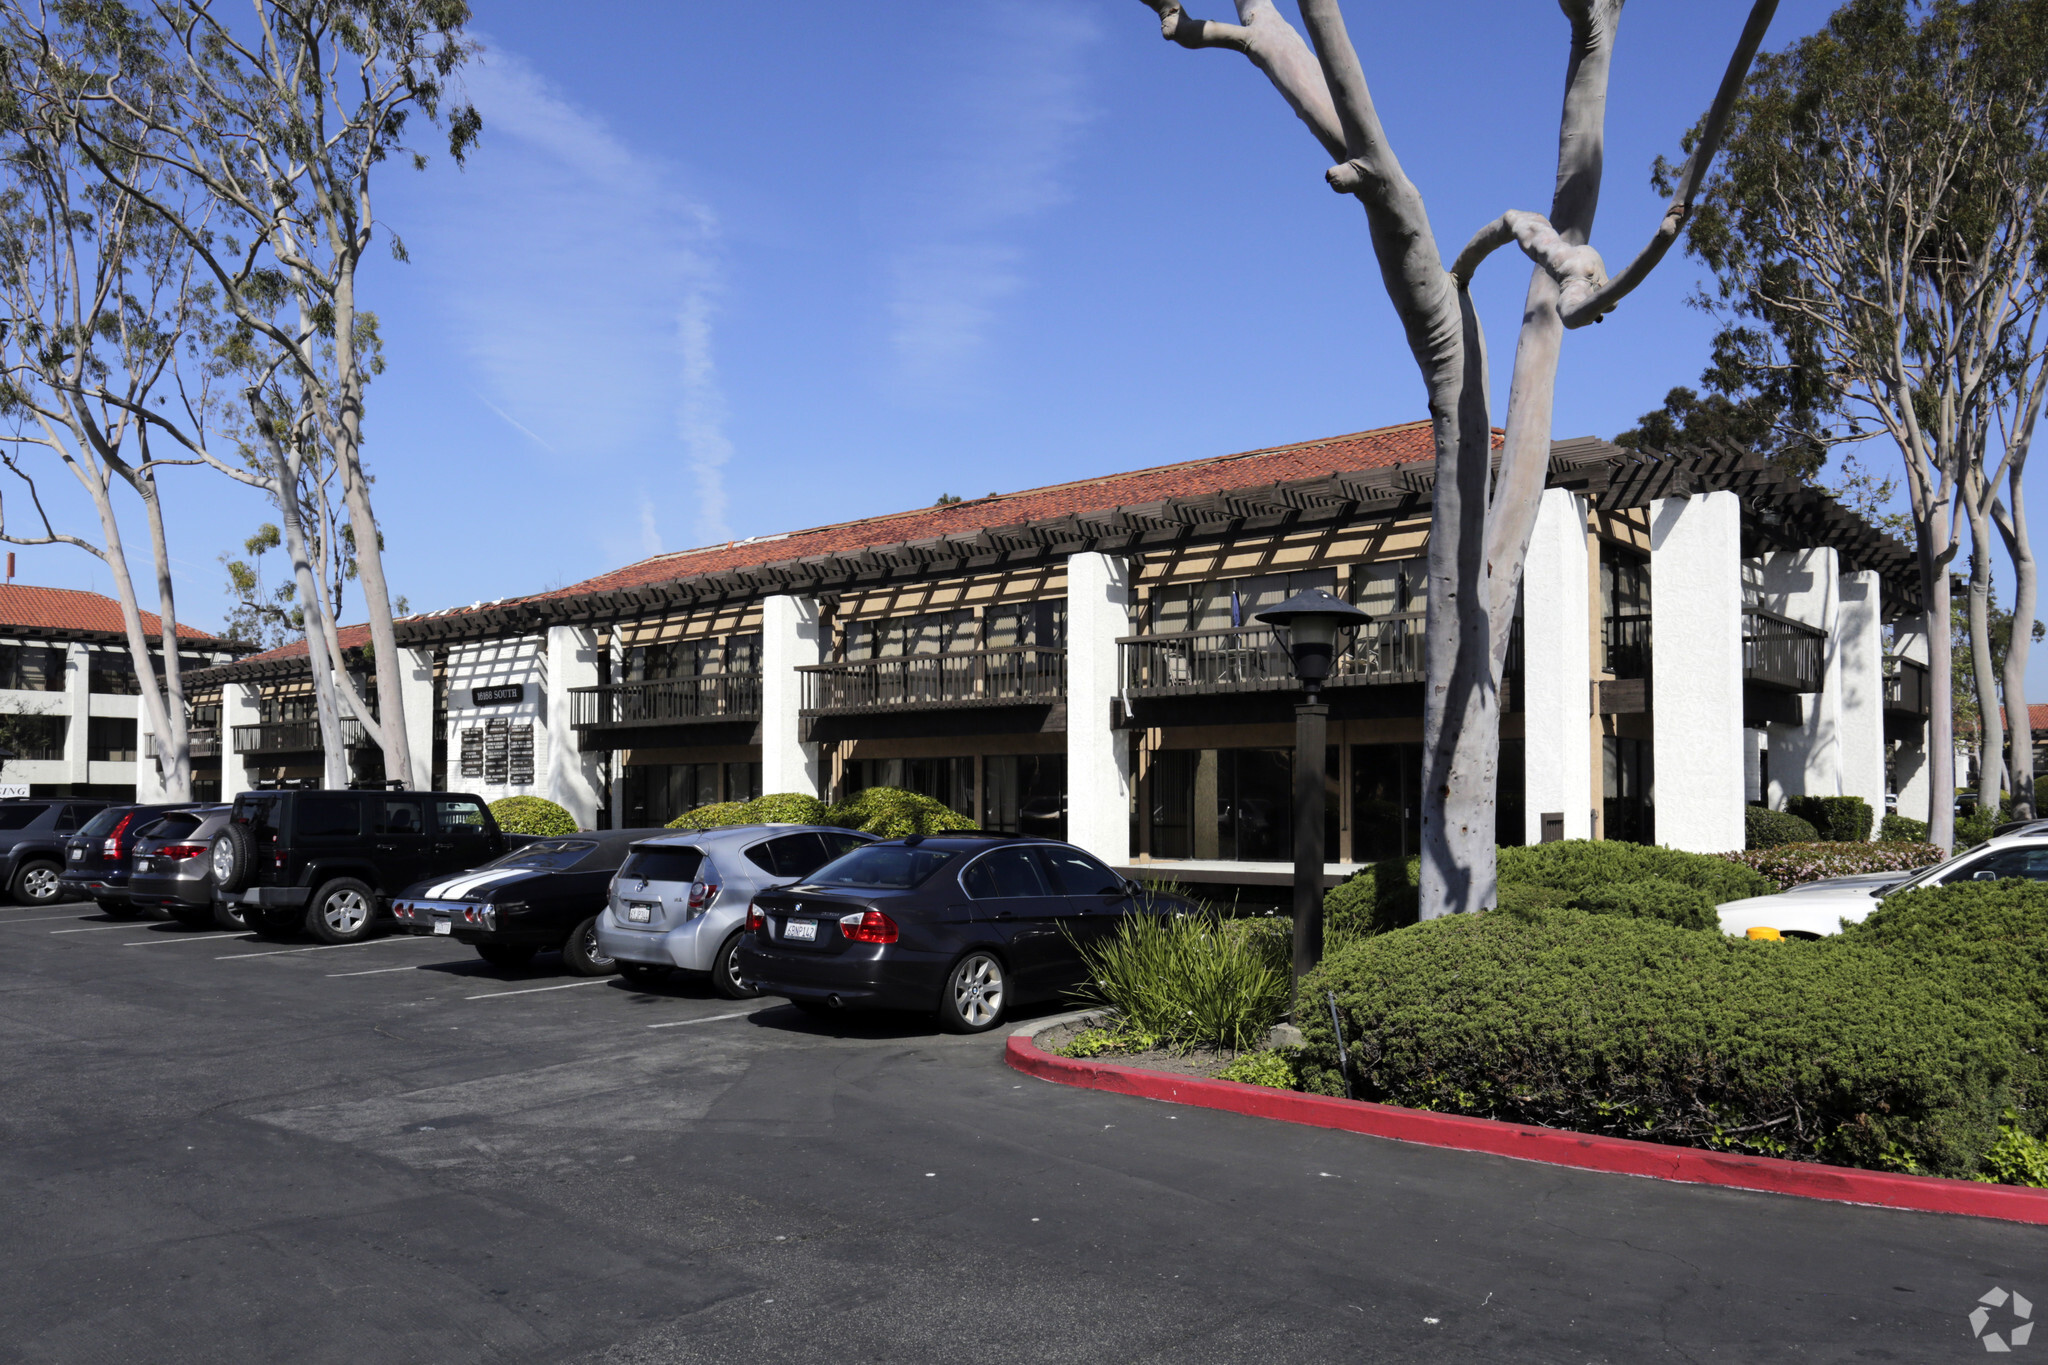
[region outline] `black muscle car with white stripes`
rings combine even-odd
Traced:
[[[662,832],[659,828],[599,831],[532,840],[479,867],[414,883],[392,899],[392,912],[400,927],[418,935],[445,935],[473,947],[486,962],[506,968],[524,967],[541,951],[559,951],[565,968],[579,975],[605,975],[615,970],[615,963],[597,948],[595,919],[605,907],[609,884],[633,842]]]

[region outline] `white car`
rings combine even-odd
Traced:
[[[1815,938],[1838,933],[1844,923],[1861,922],[1878,904],[1881,898],[1895,891],[1950,884],[1961,881],[2018,878],[2048,881],[2048,832],[2019,833],[1995,839],[1934,866],[1907,873],[1889,872],[1860,874],[1798,885],[1778,894],[1735,901],[1716,907],[1723,933],[1744,937],[1753,929],[1770,929],[1787,938]]]

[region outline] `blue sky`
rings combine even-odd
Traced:
[[[651,553],[929,504],[941,492],[974,495],[1356,430],[1422,416],[1424,395],[1373,267],[1361,213],[1323,185],[1324,154],[1243,58],[1164,44],[1139,0],[895,0],[829,16],[760,5],[474,2],[485,57],[466,77],[486,127],[467,170],[386,165],[376,209],[406,239],[408,266],[374,252],[362,292],[381,317],[390,369],[370,390],[367,445],[393,586],[421,610],[562,586]],[[1396,149],[1422,191],[1446,255],[1503,209],[1548,207],[1567,27],[1545,0],[1402,6],[1351,0],[1350,23]],[[1607,175],[1595,242],[1611,261],[1634,254],[1662,211],[1646,174],[1708,102],[1747,5],[1637,0],[1624,17],[1610,100]],[[1699,273],[1678,255],[1600,327],[1568,337],[1554,433],[1612,435],[1702,369],[1711,320],[1683,305]],[[197,470],[167,476],[182,616],[216,625],[227,607],[217,557],[271,515],[253,494]],[[1475,286],[1504,388],[1527,265],[1501,252]],[[108,576],[75,550],[22,551],[24,581],[106,589]],[[1786,0],[1771,46],[1818,27],[1830,5]]]

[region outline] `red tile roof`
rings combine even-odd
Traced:
[[[126,628],[118,600],[88,591],[10,584],[0,584],[0,629],[9,626],[81,632],[124,633]],[[183,623],[178,628],[179,639],[213,643],[218,638]],[[161,634],[161,621],[158,615],[145,611],[140,613],[144,633],[154,639]]]
[[[305,639],[301,637],[279,648],[261,653],[249,655],[237,662],[256,663],[306,657],[309,651]],[[366,646],[370,639],[370,629],[368,623],[340,627],[337,633],[342,649],[348,651]]]
[[[1354,434],[1150,468],[788,533],[656,556],[565,588],[513,601],[530,601],[616,590],[833,553],[839,553],[1144,504],[1414,462],[1433,466],[1435,452],[1430,422],[1420,421]]]

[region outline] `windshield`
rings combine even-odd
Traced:
[[[909,889],[922,883],[939,869],[959,856],[958,850],[876,844],[859,848],[825,865],[809,878],[805,884],[886,889]]]
[[[136,832],[139,837],[170,840],[182,839],[194,834],[206,820],[204,812],[182,811],[164,815]]]
[[[1886,896],[1936,883],[1943,879],[1943,874],[1968,860],[1972,860],[1986,850],[1980,846],[1957,854],[1948,860],[1920,870],[1904,880],[1885,889]]]
[[[694,847],[682,846],[644,846],[634,848],[620,869],[618,879],[638,878],[646,881],[688,883],[695,879],[703,862],[703,853]]]
[[[547,870],[567,870],[585,860],[597,846],[594,842],[585,840],[551,839],[534,842],[516,849],[484,865],[488,867],[529,867]]]
[[[133,807],[113,806],[103,810],[93,817],[79,832],[80,837],[93,838],[102,838],[110,833],[123,817],[131,811]]]

